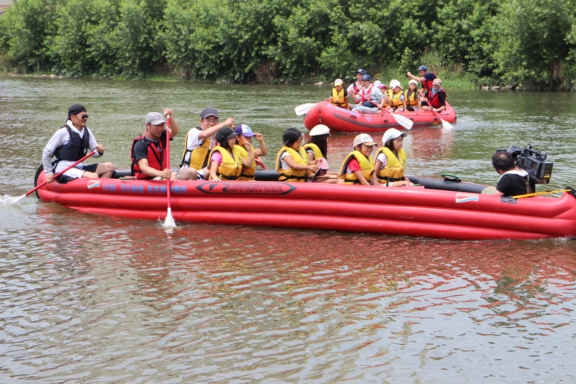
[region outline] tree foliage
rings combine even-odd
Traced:
[[[190,78],[222,79],[233,82],[262,81],[308,77],[331,79],[345,76],[361,66],[374,73],[386,69],[409,70],[426,61],[437,70],[460,71],[473,75],[480,82],[503,82],[533,84],[543,87],[572,86],[576,78],[576,0],[444,0],[437,2],[418,0],[392,0],[385,2],[373,0],[20,0],[16,1],[0,19],[0,55],[22,71],[56,71],[63,74],[113,76],[144,76],[168,69],[173,73]]]

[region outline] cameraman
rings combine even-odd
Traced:
[[[516,166],[514,159],[511,154],[506,151],[497,151],[492,157],[492,163],[497,173],[501,175],[500,179],[498,181],[496,188],[490,187],[481,192],[484,194],[489,194],[502,195],[506,197],[534,193],[535,189],[535,184],[531,180],[527,172]]]

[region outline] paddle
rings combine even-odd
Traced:
[[[439,114],[435,111],[432,110],[431,112],[437,117],[441,120],[442,125],[444,129],[454,129],[454,127],[448,122],[442,119]]]
[[[300,105],[296,107],[295,108],[295,112],[297,116],[302,116],[309,112],[312,109],[318,104],[316,103],[307,103],[305,104]]]
[[[170,176],[167,181],[167,214],[164,222],[162,227],[169,228],[173,228],[177,226],[172,216],[171,209],[170,196],[171,180]],[[167,159],[166,164],[166,168],[170,170],[170,140],[171,136],[170,123],[170,115],[168,115],[166,121],[166,127],[167,125],[166,134],[166,151],[164,155]]]
[[[92,156],[96,153],[96,149],[95,149],[85,156],[74,163],[70,165],[63,170],[56,174],[53,178],[55,179],[64,173]],[[14,204],[22,200],[26,197],[34,192],[48,183],[49,182],[45,181],[23,195],[10,202],[10,204]]]
[[[384,111],[392,116],[397,122],[397,123],[403,127],[408,130],[411,130],[413,125],[413,121],[403,116],[397,114],[393,114],[393,113],[385,109],[381,109],[381,111]],[[372,100],[367,100],[369,101],[378,108],[378,104],[373,102]]]
[[[547,194],[552,194],[564,192],[570,192],[570,190],[568,189],[563,189],[565,190],[560,190],[544,191],[527,194],[521,195],[512,196],[512,198],[517,199],[530,197],[539,196]]]

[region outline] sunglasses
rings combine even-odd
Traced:
[[[79,116],[79,118],[83,120],[88,119],[89,115],[87,114]]]

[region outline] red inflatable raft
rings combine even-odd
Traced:
[[[392,188],[361,186],[333,185],[317,183],[290,183],[273,181],[233,182],[178,181],[172,183],[171,196],[172,214],[175,220],[206,223],[261,226],[374,233],[466,240],[507,239],[532,239],[576,236],[576,193],[572,190],[559,198],[537,197],[514,200],[476,193],[425,189],[421,187]],[[108,179],[78,179],[64,185],[54,182],[40,189],[39,196],[42,201],[56,203],[75,210],[104,215],[156,220],[165,218],[167,210],[166,199],[166,182],[158,181]],[[46,176],[41,171],[37,183],[43,182]]]
[[[403,129],[390,114],[386,113],[376,114],[362,114],[334,106],[328,101],[321,101],[305,115],[304,124],[308,130],[319,124],[323,124],[329,127],[332,131],[351,132],[364,132],[368,133],[385,131],[390,128],[394,128]],[[436,114],[430,111],[404,112],[399,112],[395,113],[410,119],[414,123],[413,128],[432,126],[441,124],[441,118],[451,124],[456,121],[456,111],[446,102],[446,110],[440,113]]]

